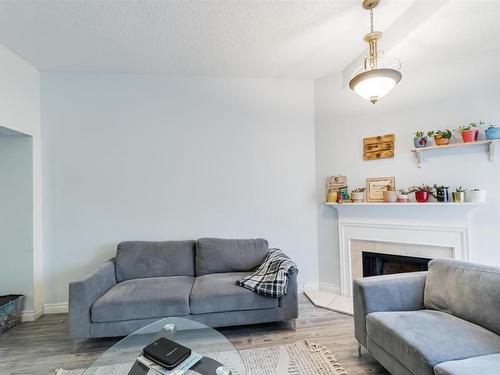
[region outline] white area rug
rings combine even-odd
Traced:
[[[348,375],[340,365],[335,357],[329,352],[327,348],[313,344],[306,340],[292,344],[253,349],[241,350],[239,353],[246,367],[247,375],[331,375]],[[129,369],[131,364],[104,366],[92,372],[92,375],[127,375]],[[81,375],[84,369],[70,370],[57,369],[55,375]],[[209,356],[224,363],[224,356],[232,354],[219,353]],[[233,375],[243,375],[239,372],[233,371]],[[195,374],[192,371],[187,374]]]

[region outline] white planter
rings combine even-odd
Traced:
[[[352,192],[351,197],[353,203],[360,203],[364,202],[365,198],[365,193],[363,192]]]
[[[484,190],[479,190],[477,191],[467,191],[466,194],[466,202],[479,203],[485,202],[486,196],[486,191]]]
[[[398,196],[396,191],[383,191],[383,201],[387,203],[393,203],[397,202],[397,198]]]

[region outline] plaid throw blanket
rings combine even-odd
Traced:
[[[246,288],[264,296],[278,298],[287,294],[288,278],[298,271],[296,264],[285,254],[279,249],[270,249],[270,250],[263,262],[256,270],[254,273],[241,279],[236,282],[236,285]]]

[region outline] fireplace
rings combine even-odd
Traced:
[[[369,252],[362,251],[362,256],[363,277],[411,272],[427,271],[429,261],[432,259],[383,253]]]

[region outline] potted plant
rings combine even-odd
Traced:
[[[434,185],[434,187],[436,194],[435,196],[438,202],[448,202],[449,200],[449,187],[447,186],[440,186]]]
[[[440,146],[444,145],[448,145],[452,136],[452,132],[448,128],[443,130],[430,131],[426,134],[430,137],[433,136],[435,141],[436,145]]]
[[[426,185],[422,184],[421,186],[414,186],[409,189],[411,193],[412,192],[415,193],[415,198],[417,202],[422,203],[428,202],[429,196],[430,195],[434,196],[434,188],[431,186]]]
[[[485,202],[486,194],[486,190],[475,189],[474,190],[470,190],[466,192],[466,201],[469,202],[477,203],[481,203]]]
[[[351,193],[351,198],[353,203],[360,203],[364,202],[365,198],[365,188],[355,188]]]
[[[415,132],[414,144],[415,148],[419,148],[426,147],[428,143],[428,138],[424,133],[423,131],[419,131]]]
[[[466,190],[461,186],[460,186],[456,188],[454,192],[452,192],[453,200],[456,203],[461,203],[465,202],[465,194]]]
[[[383,201],[386,203],[393,203],[397,202],[397,194],[395,189],[393,185],[387,184],[383,189]]]
[[[478,123],[470,123],[470,124],[466,126],[462,126],[457,129],[458,132],[461,133],[461,136],[464,143],[476,142],[478,138],[479,132],[478,125],[484,125],[483,121]]]
[[[397,201],[401,203],[404,203],[409,202],[409,194],[412,193],[408,190],[406,189],[402,189],[398,191],[399,193]]]
[[[500,128],[490,124],[488,128],[486,129],[485,130],[485,136],[487,140],[498,139],[500,139]]]

